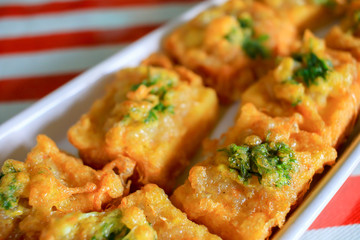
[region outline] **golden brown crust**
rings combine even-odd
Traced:
[[[135,206],[122,211],[119,209],[114,209],[109,211],[85,213],[77,212],[67,214],[63,216],[52,216],[49,225],[45,228],[43,228],[39,240],[83,240],[106,239],[122,239],[145,240],[155,240],[157,239],[155,231],[147,221],[143,211]]]
[[[327,35],[325,39],[328,46],[332,48],[340,50],[349,51],[354,57],[358,61],[360,61],[360,40],[359,36],[360,36],[359,20],[356,14],[359,14],[360,6],[360,1],[356,0],[357,1],[353,1],[348,5],[346,14],[339,25],[333,27]]]
[[[122,210],[130,208],[135,206],[143,210],[149,223],[151,224],[157,233],[159,240],[165,239],[168,240],[172,239],[181,240],[189,240],[212,239],[210,240],[221,239],[215,235],[209,233],[206,227],[198,225],[187,219],[186,214],[183,213],[178,209],[173,206],[162,189],[153,184],[146,184],[143,188],[123,199],[121,205],[119,206]]]
[[[270,8],[260,3],[249,1],[231,0],[220,6],[211,8],[201,13],[191,21],[179,27],[168,36],[166,38],[163,43],[165,51],[179,63],[189,68],[202,76],[206,85],[213,87],[217,92],[223,102],[227,102],[239,98],[242,92],[253,83],[273,65],[273,60],[265,57],[267,56],[260,57],[255,53],[249,53],[255,55],[250,57],[243,48],[242,44],[247,38],[246,31],[238,23],[239,19],[246,19],[254,32],[254,39],[260,37],[269,36],[266,41],[264,37],[264,47],[259,47],[268,50],[272,52],[272,57],[289,54],[293,47],[296,37],[296,31],[294,27],[286,21],[281,20]],[[233,34],[234,40],[229,40],[232,36],[228,34]],[[252,50],[251,46],[244,48]]]
[[[347,5],[346,0],[339,0],[328,2],[322,2],[311,0],[298,1],[294,0],[257,0],[275,9],[278,14],[288,21],[292,22],[296,26],[301,33],[307,29],[314,30],[323,26],[327,23],[331,21],[338,16],[342,15],[345,10]]]
[[[270,72],[247,90],[243,95],[242,102],[250,102],[254,104],[262,111],[273,116],[289,116],[296,112],[300,113],[303,117],[303,122],[299,124],[301,129],[321,135],[323,139],[333,146],[337,146],[343,140],[345,130],[352,125],[357,115],[360,104],[360,86],[358,70],[358,65],[348,52],[338,51],[327,48],[323,41],[313,36],[310,32],[305,32],[304,41],[300,51],[307,52],[313,52],[322,58],[332,62],[333,67],[326,76],[326,80],[321,80],[317,79],[318,83],[308,86],[303,83],[290,82],[296,69],[296,64],[295,60],[289,57],[282,60],[274,70]],[[304,50],[310,47],[310,50]]]
[[[23,185],[17,194],[18,200],[16,207],[9,209],[0,209],[0,238],[24,239],[37,239],[42,228],[67,213],[76,212],[102,211],[121,202],[120,207],[126,219],[134,225],[140,219],[148,229],[147,220],[154,227],[160,239],[220,239],[208,231],[227,239],[264,239],[269,237],[273,228],[282,226],[290,209],[299,203],[308,189],[314,174],[323,172],[323,166],[333,164],[336,157],[335,147],[351,132],[360,104],[360,80],[358,75],[360,55],[360,31],[354,21],[354,15],[360,8],[360,1],[352,1],[348,16],[339,27],[334,27],[326,38],[327,48],[307,31],[305,35],[305,45],[333,62],[330,85],[321,85],[309,90],[292,86],[284,87],[281,76],[286,75],[286,68],[293,67],[290,58],[284,58],[279,66],[269,73],[266,72],[276,66],[275,56],[287,56],[298,45],[296,28],[301,31],[308,27],[318,27],[337,13],[313,3],[300,6],[281,0],[264,0],[271,8],[259,2],[249,0],[231,0],[223,5],[207,10],[188,23],[175,30],[164,41],[164,49],[175,61],[160,53],[151,54],[138,68],[121,70],[117,75],[117,80],[109,86],[103,99],[96,101],[88,114],[83,115],[78,123],[69,130],[69,139],[79,150],[80,155],[88,165],[103,169],[97,171],[84,165],[81,160],[68,155],[58,149],[53,141],[42,135],[38,136],[38,144],[29,154],[24,164],[10,159],[9,164],[18,164],[22,171],[12,173],[17,181]],[[282,188],[264,185],[254,175],[245,184],[236,171],[230,171],[227,157],[215,150],[233,143],[242,144],[249,135],[286,143],[294,150],[298,167],[291,175],[291,182]],[[203,86],[203,82],[207,85],[213,87],[225,103],[239,98],[244,91],[242,107],[235,125],[220,139],[207,144],[209,158],[191,169],[186,183],[177,189],[172,197],[173,203],[187,213],[190,219],[207,226],[209,230],[188,220],[186,215],[173,206],[162,189],[153,184],[147,184],[140,190],[124,198],[130,191],[130,178],[138,184],[153,182],[170,191],[176,178],[188,163],[191,156],[197,151],[199,144],[215,123],[218,112],[217,99],[213,91]],[[254,33],[252,37],[260,42],[264,34],[269,36],[263,46],[272,52],[271,59],[248,56],[239,41],[244,33],[239,18],[251,19]],[[157,84],[152,75],[156,78],[176,79],[171,87]],[[303,89],[305,94],[301,103],[288,101],[296,99]],[[172,97],[152,93],[164,91],[164,86]],[[228,39],[235,28],[235,44]],[[188,67],[201,75],[203,79],[185,67]],[[172,108],[174,114],[162,114]],[[348,51],[348,53],[331,49],[327,47]],[[44,237],[52,240],[51,234]],[[152,116],[153,120],[144,120]]]
[[[217,234],[224,239],[266,239],[270,234],[273,227],[282,226],[285,220],[286,215],[290,210],[291,206],[295,204],[308,188],[314,174],[322,171],[324,164],[333,164],[336,157],[336,150],[325,144],[318,135],[299,130],[298,125],[301,116],[297,115],[290,118],[272,118],[260,112],[252,104],[245,104],[242,108],[241,113],[234,126],[224,135],[223,143],[218,148],[226,146],[231,143],[241,144],[246,136],[255,134],[264,140],[267,136],[272,141],[281,141],[293,147],[298,165],[297,171],[292,173],[290,185],[286,185],[282,187],[271,187],[260,184],[255,176],[246,185],[239,179],[237,173],[228,169],[226,157],[221,152],[217,152],[214,156],[192,168],[185,184],[176,189],[171,199],[176,206],[185,211],[192,220],[209,228],[210,232]]]
[[[170,58],[169,58],[164,54],[156,52],[157,53],[152,53],[148,58],[144,59],[141,63],[141,65],[148,66],[159,67],[168,69],[172,69],[174,67],[174,63],[172,62]]]
[[[99,211],[104,210],[109,203],[113,200],[119,198],[128,193],[129,187],[128,177],[132,175],[135,163],[127,158],[117,159],[109,163],[101,170],[97,171],[83,164],[81,160],[66,154],[60,151],[52,140],[44,135],[39,135],[37,138],[38,143],[28,155],[25,164],[14,160],[9,160],[3,165],[10,164],[20,164],[24,165],[23,171],[8,174],[13,174],[18,184],[22,183],[21,188],[17,186],[19,192],[16,197],[18,204],[7,210],[0,209],[0,231],[10,226],[8,222],[9,218],[13,224],[13,231],[9,234],[16,239],[23,236],[27,239],[37,239],[41,230],[48,223],[50,216],[54,216],[76,211],[80,212]],[[27,181],[20,180],[27,176]]]
[[[115,82],[110,85],[106,94],[102,99],[96,101],[89,113],[82,116],[79,122],[72,127],[68,133],[69,139],[79,150],[81,156],[87,164],[97,167],[104,165],[109,161],[120,156],[126,156],[136,161],[137,182],[143,184],[151,182],[159,185],[169,191],[172,187],[176,178],[189,162],[190,157],[196,152],[201,141],[213,126],[217,118],[218,105],[216,95],[212,89],[203,87],[200,77],[183,67],[170,65],[166,57],[159,55],[153,55],[143,64],[154,64],[171,67],[169,69],[159,68],[143,65],[139,67],[121,70]],[[141,82],[153,78],[155,83],[147,86]],[[163,95],[159,96],[154,93],[164,91]],[[160,110],[153,110],[157,107],[161,107]],[[172,109],[166,110],[170,105]]]

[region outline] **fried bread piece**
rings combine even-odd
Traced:
[[[218,105],[216,94],[212,89],[203,87],[200,77],[182,67],[175,67],[168,69],[147,66],[143,65],[135,68],[129,68],[119,71],[116,79],[109,87],[105,96],[95,102],[89,112],[81,117],[80,121],[73,126],[68,133],[70,142],[78,149],[85,163],[98,168],[110,161],[120,156],[126,156],[136,161],[136,168],[138,176],[137,181],[143,184],[151,182],[156,183],[167,190],[171,190],[175,178],[184,168],[188,163],[190,158],[198,148],[199,144],[214,124],[217,118]]]
[[[299,130],[298,123],[302,119],[299,114],[286,118],[282,117],[272,118],[259,111],[251,104],[245,104],[242,108],[241,113],[233,128],[229,129],[214,155],[205,161],[193,167],[185,184],[176,189],[171,198],[174,205],[185,211],[190,219],[198,223],[207,226],[210,232],[214,233],[226,240],[233,239],[264,239],[270,236],[273,227],[282,226],[291,207],[299,202],[301,198],[308,188],[314,174],[323,170],[324,164],[333,164],[337,154],[335,149],[323,143],[318,135]]]
[[[102,212],[97,212],[83,213],[79,212],[67,214],[61,217],[52,217],[49,226],[43,229],[41,233],[40,240],[95,240],[118,239],[145,240],[157,240],[157,234],[147,221],[143,211],[138,208],[134,207],[122,211],[118,209]]]
[[[360,101],[360,89],[358,71],[358,66],[355,61],[349,53],[341,51],[337,51],[327,48],[323,40],[316,38],[308,30],[304,37],[304,41],[299,51],[290,57],[283,58],[275,69],[269,73],[252,86],[244,93],[242,98],[243,102],[251,102],[259,109],[264,112],[273,116],[289,116],[296,112],[302,114],[304,121],[300,124],[300,128],[307,131],[316,133],[320,135],[333,146],[337,146],[341,141],[353,124],[358,112]]]
[[[346,0],[325,1],[313,0],[257,0],[270,6],[285,19],[286,19],[295,25],[299,30],[300,33],[307,29],[311,29],[313,30],[322,26],[332,20],[337,16],[342,15],[347,5]]]
[[[79,213],[79,212],[67,214],[63,216],[59,216],[51,217],[50,223],[47,228],[42,230],[40,240],[61,239],[116,239],[122,237],[127,237],[126,239],[185,239],[220,239],[214,235],[210,234],[204,226],[200,226],[187,219],[186,215],[172,205],[163,190],[153,184],[148,184],[140,190],[122,199],[121,205],[117,208],[101,212]]]
[[[353,0],[349,5],[345,17],[342,21],[340,25],[332,28],[326,37],[326,44],[332,48],[351,52],[351,54],[355,57],[357,61],[360,61],[360,0]]]
[[[60,151],[52,140],[42,134],[37,137],[38,143],[28,155],[25,162],[21,162],[13,160],[6,160],[2,168],[2,173],[0,181],[0,238],[23,239],[38,239],[41,229],[47,225],[50,216],[54,216],[77,211],[81,212],[100,211],[106,207],[113,199],[117,199],[127,194],[129,187],[127,179],[132,173],[135,166],[134,162],[125,158],[115,160],[106,165],[102,170],[97,171],[83,164],[81,160]]]
[[[164,39],[163,46],[166,52],[173,58],[181,64],[201,75],[204,79],[206,85],[213,87],[217,92],[223,102],[227,102],[239,98],[242,92],[249,86],[260,76],[264,74],[273,65],[275,56],[289,54],[294,44],[297,35],[295,27],[285,20],[279,18],[275,12],[269,7],[261,3],[247,0],[231,0],[222,5],[210,8],[201,13],[190,21],[179,27]]]
[[[155,230],[159,240],[165,239],[168,240],[174,239],[179,240],[190,240],[188,239],[196,240],[205,239],[210,240],[221,239],[215,235],[209,233],[206,227],[196,224],[187,219],[186,215],[178,209],[173,206],[164,191],[154,184],[147,184],[142,189],[137,191],[122,199],[121,205],[119,206],[122,211],[135,207],[142,209],[148,221]]]

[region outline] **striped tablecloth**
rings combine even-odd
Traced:
[[[58,0],[0,0],[0,124],[13,116],[53,90],[65,83],[86,69],[91,67],[120,50],[132,42],[195,5],[201,0]],[[340,239],[345,240],[360,239],[360,167],[358,167],[304,235],[301,240],[315,239],[320,240]]]

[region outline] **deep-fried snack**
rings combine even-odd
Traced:
[[[154,52],[156,53],[153,53],[141,62],[141,65],[148,66],[159,67],[169,69],[175,68],[174,63],[168,56],[164,54],[159,52]],[[176,66],[179,68],[181,68],[181,66]]]
[[[176,67],[168,69],[145,66],[124,69],[118,72],[117,78],[109,87],[105,96],[94,103],[89,113],[82,116],[79,122],[74,125],[68,132],[70,142],[77,147],[84,162],[97,168],[120,156],[126,156],[137,162],[136,168],[139,182],[145,184],[150,182],[155,183],[169,191],[173,185],[175,177],[181,172],[188,163],[190,158],[198,148],[200,142],[206,135],[216,121],[218,105],[216,94],[212,89],[203,87],[201,78],[183,67]]]
[[[299,30],[301,32],[307,29],[314,29],[322,26],[332,20],[337,16],[342,14],[344,12],[346,5],[346,0],[325,1],[313,0],[256,0],[266,4],[272,7],[279,14],[285,19],[289,21],[295,25]]]
[[[283,58],[275,69],[271,71],[245,92],[242,97],[243,102],[250,102],[257,106],[257,108],[264,112],[273,116],[289,116],[296,112],[301,113],[304,121],[300,124],[300,128],[307,131],[316,133],[320,135],[333,146],[337,146],[351,128],[357,115],[360,102],[360,88],[358,67],[355,60],[349,53],[341,51],[337,51],[327,48],[324,41],[313,36],[310,32],[306,32],[301,49],[290,57]]]
[[[106,205],[111,203],[113,199],[117,199],[128,193],[129,187],[129,182],[127,182],[127,178],[132,175],[135,163],[127,158],[117,159],[105,166],[102,170],[96,171],[89,167],[84,165],[81,160],[66,154],[60,151],[52,140],[42,134],[37,137],[38,143],[28,155],[25,162],[21,162],[9,159],[5,162],[2,168],[2,172],[0,182],[0,239],[6,238],[17,239],[21,238],[30,239],[37,239],[41,230],[48,222],[50,216],[55,216],[77,211],[81,212],[100,211],[106,207]]]
[[[224,102],[231,100],[238,99],[243,91],[254,82],[257,78],[265,73],[273,64],[275,56],[289,54],[293,46],[297,36],[295,27],[287,21],[279,18],[275,12],[269,7],[261,3],[247,0],[231,0],[222,5],[214,7],[206,10],[190,21],[179,27],[165,38],[163,45],[168,54],[181,64],[189,68],[202,76],[207,85],[213,87]]]
[[[79,212],[67,214],[61,217],[52,217],[49,226],[43,229],[41,233],[40,240],[99,240],[114,239],[149,240],[157,240],[157,235],[155,231],[150,225],[146,219],[146,217],[141,209],[134,207],[122,211],[119,209],[103,212],[97,212],[83,213]]]
[[[360,62],[360,1],[356,0],[351,2],[348,7],[346,15],[339,26],[333,27],[327,35],[326,38],[326,44],[331,48],[343,50],[348,51]]]
[[[196,240],[205,239],[203,240],[221,239],[215,235],[209,233],[206,227],[191,222],[183,212],[173,206],[163,190],[153,184],[147,184],[142,189],[137,191],[122,199],[121,205],[119,206],[122,211],[135,207],[142,209],[148,221],[156,231],[159,240],[186,240],[191,239]]]
[[[297,113],[288,118],[282,117],[272,118],[259,111],[251,104],[245,104],[242,108],[241,113],[234,126],[226,134],[216,153],[207,160],[193,167],[185,184],[176,189],[171,199],[176,206],[185,211],[190,219],[200,224],[204,224],[212,232],[226,240],[233,239],[264,239],[270,236],[272,228],[277,226],[281,227],[285,220],[286,215],[290,210],[291,206],[298,203],[308,188],[314,174],[323,171],[323,164],[330,164],[334,163],[337,153],[332,147],[323,143],[318,135],[299,130],[298,123],[302,117]]]

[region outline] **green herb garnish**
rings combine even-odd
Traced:
[[[249,18],[238,18],[238,22],[241,28],[245,29],[247,28],[252,30],[253,28],[253,23],[251,19]]]
[[[262,58],[268,58],[270,55],[270,51],[264,46],[264,42],[265,42],[269,39],[269,35],[260,35],[260,36],[256,38],[254,33],[253,24],[252,20],[249,18],[237,18],[239,26],[242,30],[243,34],[243,37],[240,43],[243,50],[246,54],[246,55],[252,59],[255,59],[259,57]],[[235,43],[236,37],[235,38],[236,32],[236,28],[233,28],[225,37],[226,40],[232,43]]]
[[[229,42],[232,43],[236,43],[237,38],[235,37],[237,32],[237,29],[236,28],[232,28],[230,32],[227,34],[226,34],[224,38]]]
[[[155,95],[158,101],[158,103],[149,110],[146,116],[143,120],[144,123],[149,123],[158,120],[158,113],[168,112],[174,114],[174,105],[165,105],[164,102],[170,88],[174,87],[174,79],[170,78],[165,78],[160,75],[151,76],[149,69],[148,77],[141,82],[132,86],[130,91],[135,91],[142,85],[152,88],[150,90],[150,95]],[[142,101],[153,103],[154,101],[154,96],[149,98],[147,97],[141,100]],[[126,114],[123,118],[123,122],[128,123],[130,117],[131,119],[131,114]]]
[[[55,237],[57,239],[76,239],[82,236],[87,236],[87,239],[96,240],[131,240],[139,239],[139,235],[135,234],[135,230],[139,226],[148,226],[148,228],[144,228],[143,234],[151,234],[156,240],[156,233],[152,227],[147,223],[144,224],[138,223],[130,229],[122,220],[123,216],[120,209],[116,209],[111,211],[99,212],[80,213],[78,212],[65,214],[64,216],[54,218],[54,219],[45,231],[46,232],[49,228],[51,233],[56,229],[55,233],[57,233]]]
[[[286,144],[282,142],[274,142],[266,141],[266,142],[251,146],[246,144],[241,145],[231,144],[226,148],[218,150],[227,153],[229,168],[233,171],[237,171],[240,180],[247,184],[249,178],[255,175],[258,179],[259,183],[266,182],[272,186],[279,187],[290,184],[291,177],[290,173],[294,171],[296,162],[295,155],[292,149]]]
[[[172,114],[174,114],[174,107],[175,106],[171,105],[166,106],[161,102],[156,105],[149,111],[148,115],[145,119],[144,122],[147,123],[157,120],[158,120],[158,118],[156,112],[158,112],[163,113],[167,111],[168,112]]]
[[[246,54],[252,59],[254,59],[258,57],[263,58],[267,58],[270,56],[270,52],[269,51],[263,44],[269,37],[268,35],[262,35],[257,38],[245,38],[245,39],[242,46]]]
[[[165,86],[160,86],[162,87],[152,89],[150,92],[151,94],[159,96],[159,98],[161,101],[165,99],[164,98],[168,90],[167,89]]]
[[[304,66],[295,71],[294,75],[293,76],[295,80],[299,79],[308,87],[313,84],[317,84],[316,79],[320,77],[326,80],[326,76],[329,71],[330,71],[330,67],[331,63],[328,63],[318,57],[315,53],[311,52],[310,53],[293,55],[293,58],[297,61],[303,63]]]
[[[249,18],[240,18],[239,17],[238,22],[240,26],[243,30],[246,33],[242,43],[242,47],[249,58],[254,59],[258,57],[262,58],[266,58],[270,56],[270,51],[264,46],[264,42],[268,40],[270,36],[266,35],[262,35],[257,38],[256,38],[254,34],[253,23],[251,19]]]
[[[295,107],[301,103],[302,103],[302,99],[300,98],[297,99],[293,102],[291,103],[292,107]]]
[[[0,208],[5,209],[3,210],[8,210],[13,208],[17,206],[17,198],[12,194],[16,191],[9,191],[6,193],[0,193]]]
[[[158,118],[156,114],[154,109],[152,108],[149,112],[147,117],[145,118],[144,123],[147,123],[152,122],[158,120]]]
[[[147,87],[153,86],[153,85],[157,84],[160,79],[160,77],[156,75],[154,76],[150,76],[152,75],[148,74],[148,78],[143,80],[143,81],[139,83],[134,85],[131,87],[131,91],[135,91],[142,85],[146,86]]]
[[[155,110],[159,112],[162,112],[169,111],[170,108],[170,111],[173,111],[173,107],[172,105],[168,106],[166,106],[161,102],[154,107],[152,108]]]
[[[24,183],[19,181],[17,177],[17,175],[21,172],[21,168],[25,165],[22,163],[16,163],[15,161],[11,160],[6,160],[2,168],[2,174],[1,172],[2,177],[0,179],[0,209],[8,210],[11,209],[15,208],[18,204],[19,198],[19,196],[21,192],[24,187]],[[19,165],[20,166],[14,166],[13,162],[14,163],[15,163]]]

